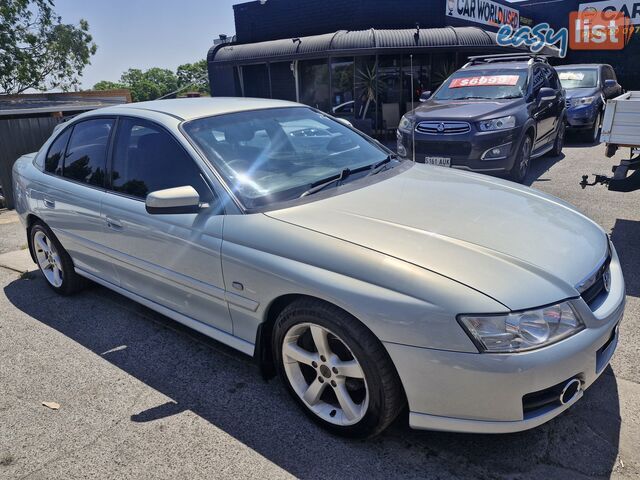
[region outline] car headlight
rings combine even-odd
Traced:
[[[484,120],[479,123],[479,127],[481,131],[490,131],[506,129],[513,128],[516,126],[516,116],[507,116],[506,117],[496,118],[497,119]]]
[[[402,131],[411,131],[413,127],[414,123],[413,120],[409,119],[406,115],[401,118],[401,119],[399,123],[398,129]]]
[[[588,97],[573,98],[572,101],[572,105],[575,106],[590,105],[595,101],[596,97],[597,96],[590,96]]]
[[[462,315],[458,317],[460,323],[470,336],[481,352],[496,353],[503,353],[527,351],[543,347],[555,343],[576,333],[583,329],[584,325],[568,302],[563,302],[559,304],[532,310],[501,315]]]

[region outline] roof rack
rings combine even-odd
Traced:
[[[469,61],[463,68],[475,65],[486,63],[508,62],[523,61],[529,60],[527,61],[531,64],[537,62],[548,63],[547,56],[545,55],[540,55],[532,53],[524,53],[520,54],[499,54],[476,56],[468,57]]]

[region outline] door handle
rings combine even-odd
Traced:
[[[45,198],[44,200],[43,198],[43,202],[45,206],[45,207],[50,208],[55,208],[55,201],[51,200]]]
[[[114,230],[122,230],[123,228],[123,224],[118,221],[110,217],[106,217],[106,223],[108,227]]]

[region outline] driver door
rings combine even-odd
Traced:
[[[162,127],[151,122],[131,117],[121,117],[118,124],[111,165],[109,187],[103,200],[104,240],[118,273],[121,288],[169,309],[227,332],[233,332],[230,316],[225,297],[220,255],[224,216],[218,206],[215,196],[198,166],[172,135]],[[151,215],[145,210],[145,197],[150,192],[189,184],[199,192],[201,202],[208,202],[211,206],[192,214]]]

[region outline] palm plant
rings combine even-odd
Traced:
[[[372,101],[376,103],[376,94],[381,84],[381,83],[378,73],[377,62],[372,65],[373,66],[366,65],[364,69],[357,69],[355,86],[365,104],[364,109],[363,107],[361,118],[364,119],[367,117],[368,110]]]

